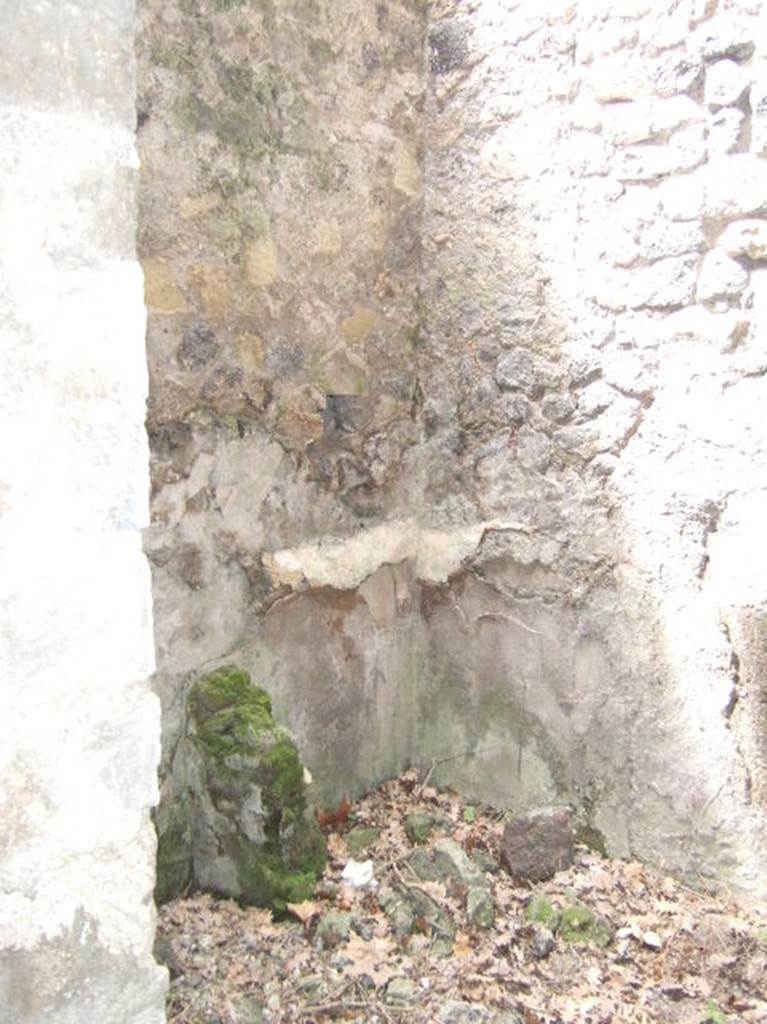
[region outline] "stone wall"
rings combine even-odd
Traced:
[[[157,798],[156,767],[159,755],[159,707],[146,682],[153,668],[150,583],[140,532],[148,517],[148,452],[143,422],[147,389],[141,271],[135,257],[137,161],[132,40],[135,14],[130,0],[67,3],[5,0],[0,45],[0,342],[0,431],[0,684],[3,736],[0,746],[0,1021],[4,1024],[161,1024],[167,972],[152,961],[154,836],[148,810]]]
[[[430,382],[424,412],[433,514],[454,521],[505,520],[515,525],[491,530],[431,617],[432,667],[459,688],[458,706],[475,708],[470,733],[492,705],[492,725],[468,738],[489,752],[450,772],[460,782],[510,799],[569,791],[614,852],[646,857],[692,874],[725,877],[737,888],[763,893],[766,724],[764,548],[757,508],[764,506],[767,427],[760,409],[764,397],[767,198],[764,12],[760,3],[630,3],[626,4],[432,4],[431,87],[427,117],[422,306],[427,339],[420,377]],[[521,714],[525,722],[516,759],[508,737]]]
[[[764,378],[767,85],[761,4],[721,0],[611,4],[460,2],[352,4],[297,3],[143,0],[140,39],[141,251],[147,276],[154,511],[148,549],[154,568],[159,680],[165,715],[165,764],[170,767],[186,686],[199,672],[223,661],[240,661],[273,695],[276,713],[297,732],[321,802],[329,803],[415,760],[479,797],[514,807],[569,799],[579,808],[582,835],[618,854],[638,855],[690,875],[715,877],[752,896],[764,887],[765,725],[765,602],[759,517],[766,429],[758,413]]]

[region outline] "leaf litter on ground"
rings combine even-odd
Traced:
[[[203,894],[165,904],[158,913],[158,949],[171,971],[168,1024],[323,1024],[333,1021],[379,1024],[653,1024],[763,1024],[767,1019],[767,920],[720,895],[693,888],[645,865],[612,859],[578,846],[574,866],[535,886],[516,883],[499,866],[499,845],[505,817],[501,811],[462,801],[455,792],[421,784],[414,770],[386,783],[326,823],[330,862],[311,900],[289,906],[285,920],[274,921],[271,912]],[[482,927],[467,914],[468,886],[453,878],[423,876],[433,843],[449,838],[458,843],[481,871],[494,907],[494,918]],[[372,860],[378,889],[354,889],[342,884],[342,871],[351,856],[346,838],[358,827],[365,827],[365,858]],[[428,835],[421,843],[408,839],[408,820],[429,821]],[[577,922],[599,922],[599,930],[565,931],[563,912]],[[327,944],[317,936],[322,922],[338,937]]]

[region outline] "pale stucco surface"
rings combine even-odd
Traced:
[[[135,257],[137,152],[135,147],[134,10],[130,0],[73,3],[8,1],[3,6],[0,63],[0,449],[0,696],[4,734],[0,746],[0,1021],[4,1024],[161,1024],[167,973],[152,960],[155,839],[148,811],[157,798],[156,769],[159,752],[159,703],[148,687],[153,660],[150,579],[140,537],[148,514],[148,452],[143,422],[147,389],[141,271]]]

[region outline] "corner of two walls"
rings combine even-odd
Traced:
[[[167,6],[144,0],[141,13],[142,256],[147,277],[154,524],[147,544],[155,575],[158,663],[170,755],[187,680],[208,665],[239,659],[273,694],[277,708],[298,735],[322,800],[359,789],[411,761],[441,760],[441,779],[508,806],[571,799],[613,853],[639,856],[689,875],[712,876],[753,897],[764,885],[764,594],[759,521],[765,429],[758,409],[764,378],[767,92],[758,3],[712,2],[550,5],[434,2],[426,25],[423,4],[384,2],[339,13],[326,4],[282,5],[187,0]]]

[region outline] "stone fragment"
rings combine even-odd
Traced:
[[[202,310],[205,315],[214,319],[223,317],[231,307],[232,299],[231,284],[229,280],[227,265],[219,263],[195,263],[187,275],[187,284],[192,293],[196,298],[196,303]]]
[[[477,849],[472,853],[471,858],[481,873],[491,873],[496,874],[499,870],[499,864],[495,857],[488,851]]]
[[[652,97],[621,105],[617,108],[609,107],[604,110],[604,128],[616,142],[623,145],[645,142],[659,137],[664,138],[668,132],[672,132],[684,126],[701,120],[700,106],[687,96],[675,96],[664,99]]]
[[[692,170],[704,161],[706,153],[705,129],[703,124],[694,124],[680,129],[674,133],[666,144],[650,146],[646,145],[631,146],[619,151],[616,164],[616,176],[623,181],[651,181],[669,174]]]
[[[689,4],[687,8],[688,23],[690,28],[694,28],[714,15],[718,4],[718,0],[689,0]]]
[[[354,309],[354,311],[341,322],[340,331],[343,338],[348,344],[361,345],[367,338],[373,330],[378,322],[378,314],[372,309],[360,306]]]
[[[696,87],[703,74],[703,62],[699,57],[685,53],[674,52],[667,55],[659,61],[654,77],[654,84],[656,92],[662,97],[669,97],[690,92]]]
[[[527,349],[515,348],[501,355],[496,368],[495,379],[500,388],[507,390],[517,390],[528,393],[533,390],[536,382],[533,357]]]
[[[327,395],[342,396],[363,396],[367,394],[369,387],[367,368],[363,359],[357,353],[350,351],[345,345],[338,345],[319,359],[312,375],[312,381],[320,391]]]
[[[447,1000],[439,1010],[437,1019],[440,1024],[486,1024],[490,1019],[490,1011],[482,1004],[451,1000]]]
[[[176,978],[183,974],[183,966],[172,943],[167,937],[163,936],[158,933],[155,938],[153,948],[153,955],[156,961],[168,969],[171,980]]]
[[[701,167],[692,173],[684,176],[673,176],[661,182],[656,189],[656,197],[660,202],[662,216],[673,221],[697,221],[703,217],[706,207],[707,167]]]
[[[423,180],[421,164],[415,155],[402,148],[395,157],[393,176],[394,187],[411,198],[417,198],[423,192]]]
[[[750,79],[747,69],[731,60],[722,60],[713,64],[707,69],[705,87],[705,103],[713,109],[734,105],[740,100],[749,87]]]
[[[619,459],[615,455],[608,453],[602,453],[594,458],[590,464],[592,469],[598,476],[605,477],[612,475],[619,463]]]
[[[575,403],[571,395],[567,394],[548,394],[543,399],[541,403],[541,412],[546,418],[558,423],[564,423],[569,419],[575,408]]]
[[[749,59],[753,53],[755,48],[752,30],[748,23],[737,20],[728,13],[723,13],[703,23],[703,24],[688,42],[688,50],[698,54],[707,62],[724,58],[740,61]]]
[[[570,812],[567,808],[555,808],[524,814],[506,824],[501,843],[501,861],[506,870],[516,879],[535,882],[551,878],[555,873],[568,867],[573,863],[574,843]]]
[[[662,342],[674,339],[697,342],[707,342],[723,350],[732,346],[744,333],[749,325],[743,314],[736,310],[725,313],[715,313],[701,305],[694,305],[670,314],[658,328],[657,337]]]
[[[553,950],[555,946],[555,941],[553,932],[548,928],[539,924],[535,928],[531,946],[532,955],[537,959],[545,959]]]
[[[767,260],[767,220],[749,219],[731,223],[719,238],[718,246],[731,256],[744,256],[753,261]]]
[[[699,250],[705,241],[701,222],[693,221],[669,221],[659,217],[640,232],[638,254],[648,261],[654,261],[662,258],[685,255]]]
[[[707,254],[701,268],[697,289],[697,301],[702,302],[738,296],[743,292],[748,283],[748,273],[742,266],[722,249],[716,249]]]
[[[741,141],[745,117],[742,111],[736,108],[720,108],[711,114],[708,123],[708,138],[707,143],[709,156],[720,156],[736,151]]]
[[[597,380],[585,388],[579,396],[577,405],[579,413],[586,418],[593,418],[610,406],[618,396],[616,391],[602,380]]]
[[[211,363],[218,356],[219,348],[215,333],[207,324],[199,322],[192,322],[184,328],[181,343],[176,352],[177,360],[181,368],[191,372],[197,371]]]
[[[386,912],[393,931],[395,935],[401,936],[410,934],[413,929],[415,918],[414,911],[406,901],[399,901],[389,907]]]
[[[719,216],[733,218],[761,215],[767,212],[767,190],[765,186],[765,166],[763,160],[750,154],[732,154],[720,160],[710,160],[705,170],[705,199],[706,211],[709,216]]]
[[[531,417],[533,408],[530,402],[524,395],[514,392],[503,395],[500,400],[500,407],[503,418],[509,423],[514,424],[525,422]]]
[[[315,934],[315,940],[320,949],[333,949],[349,937],[353,922],[353,914],[345,911],[331,911],[323,916],[317,926]]]
[[[456,880],[469,887],[484,885],[484,877],[478,869],[471,861],[460,844],[454,840],[448,838],[437,841],[434,846],[434,864],[442,877]]]
[[[444,21],[433,26],[429,33],[428,41],[430,57],[430,67],[433,73],[439,76],[448,74],[463,67],[469,56],[469,48],[468,44],[470,35],[469,23],[461,19],[453,19]]]
[[[599,437],[599,431],[589,424],[567,426],[557,431],[554,436],[555,443],[565,451],[574,452],[584,456],[592,456],[596,451],[596,447]]]
[[[597,101],[604,104],[635,99],[643,95],[647,87],[646,77],[638,61],[628,62],[625,54],[615,54],[597,62],[591,67],[588,82]]]
[[[322,412],[324,401],[314,388],[307,387],[289,393],[279,404],[277,408],[274,432],[279,443],[289,450],[302,451],[310,444],[323,435],[324,423]]]
[[[751,146],[753,153],[759,156],[767,156],[767,67],[764,62],[760,67],[760,71],[756,76],[751,90],[750,99],[752,113],[751,120]]]
[[[321,975],[313,974],[302,976],[297,980],[296,985],[297,990],[306,993],[315,993],[323,988],[323,979]]]
[[[433,825],[433,819],[431,815],[419,813],[415,813],[407,816],[404,827],[406,834],[412,843],[425,843],[431,832]]]
[[[276,280],[278,267],[276,250],[271,237],[264,237],[252,243],[246,256],[245,269],[249,283],[257,288],[264,288],[269,286]]]
[[[494,901],[488,889],[484,887],[475,887],[469,890],[466,897],[466,912],[468,921],[476,928],[488,928],[492,926],[495,915]]]
[[[172,264],[159,259],[146,259],[143,263],[145,299],[147,307],[150,311],[165,313],[174,313],[185,312],[187,308],[187,303],[176,282]]]
[[[663,308],[685,305],[694,298],[697,274],[697,259],[691,255],[660,260],[650,266],[601,272],[594,280],[594,296],[599,304],[608,309],[619,311],[643,308]]]
[[[247,672],[227,665],[195,681],[187,699],[187,729],[176,753],[173,782],[184,794],[184,800],[167,801],[176,814],[158,821],[158,897],[173,898],[189,880],[193,888],[282,911],[287,903],[309,898],[326,862],[324,840],[314,819],[308,815],[303,769],[293,737],[273,720],[269,695],[253,685]],[[191,864],[191,878],[170,876],[185,851]]]
[[[439,877],[439,873],[432,859],[425,850],[415,850],[406,861],[421,881],[431,881],[435,880]]]
[[[552,443],[549,437],[542,432],[533,430],[527,426],[523,426],[517,437],[517,458],[520,464],[526,469],[542,472],[548,467],[551,458]]]
[[[255,996],[245,995],[235,995],[231,1000],[231,1006],[235,1016],[239,1024],[262,1024],[263,1018],[263,1007],[261,1003]]]
[[[397,977],[390,980],[386,988],[385,997],[385,1001],[389,1004],[400,1004],[410,1002],[414,997],[416,993],[416,989],[415,982],[409,978],[403,977]]]

